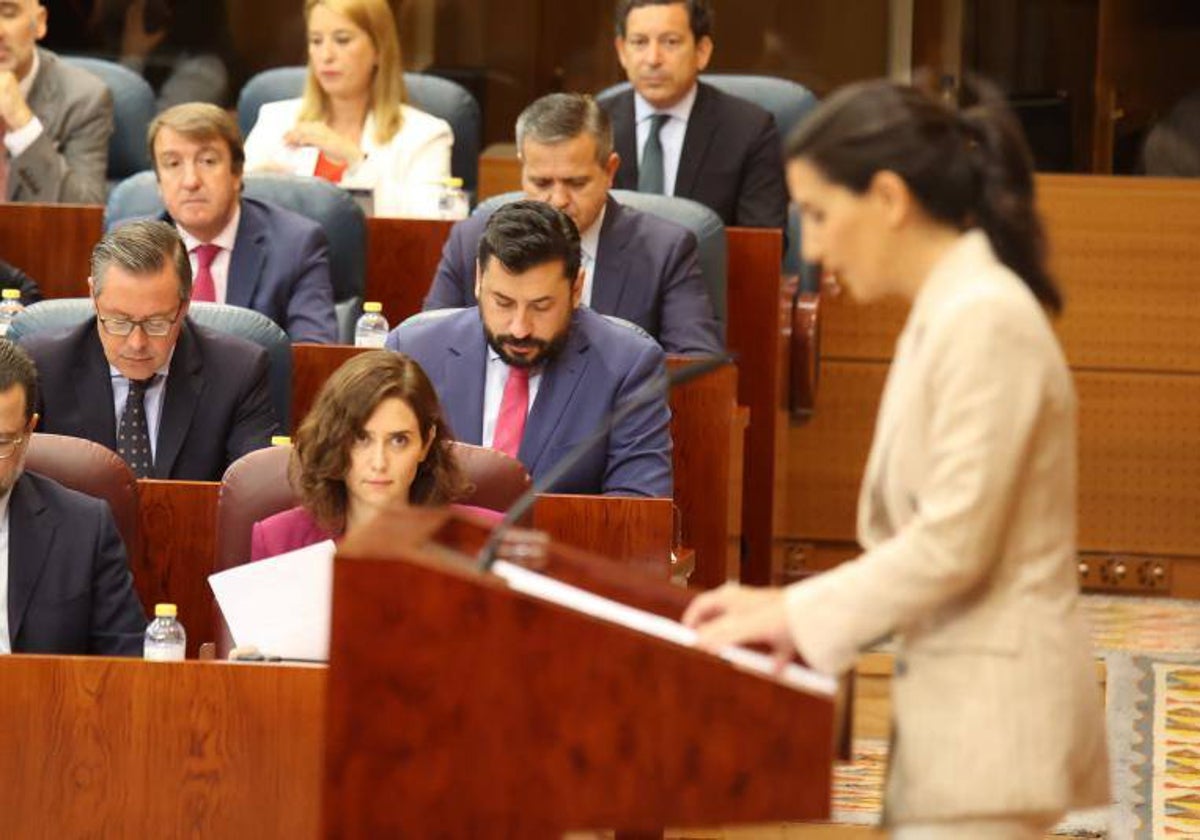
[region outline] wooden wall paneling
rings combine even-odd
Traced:
[[[38,283],[45,298],[86,297],[88,293],[89,262],[92,250],[102,234],[103,207],[96,205],[69,205],[0,203],[0,255],[4,260],[21,269]]]
[[[544,531],[554,540],[615,560],[627,566],[645,571],[656,578],[665,579],[670,575],[670,554],[674,546],[675,522],[674,504],[671,499],[586,495],[541,494],[534,505],[533,528]]]
[[[453,222],[439,220],[405,219],[372,217],[368,218],[366,300],[382,302],[384,315],[393,327],[420,310],[423,300],[430,287],[441,257],[442,249]]]
[[[740,492],[735,499],[733,478],[742,476],[742,466],[736,462],[744,448],[740,443],[745,431],[737,412],[737,368],[727,365],[697,380],[674,388],[670,394],[675,496],[679,511],[681,529],[680,544],[696,551],[695,567],[688,584],[702,588],[717,586],[739,575],[741,526]],[[674,371],[695,362],[687,357],[670,357],[667,366]]]
[[[299,343],[292,345],[292,368],[293,372],[291,414],[293,427],[288,434],[293,434],[311,407],[320,389],[328,378],[348,359],[369,349],[345,345],[327,345]]]
[[[746,441],[742,526],[745,546],[742,569],[743,582],[765,584],[771,580],[776,504],[782,504],[776,484],[787,455],[780,438],[786,426],[786,377],[788,312],[781,304],[783,281],[780,271],[782,255],[782,234],[779,230],[728,228],[728,308],[727,341],[730,350],[737,355],[739,404],[750,408],[750,417]]]
[[[177,604],[179,619],[187,631],[188,657],[195,657],[200,643],[214,640],[214,600],[206,578],[213,571],[216,554],[216,510],[220,484],[216,482],[175,481],[139,479],[139,488],[141,529],[143,548],[142,557],[131,560],[136,587],[147,611],[151,613],[156,602],[168,602]]]
[[[6,837],[317,837],[327,671],[323,668],[215,663],[161,663],[88,657],[0,657],[0,803]]]

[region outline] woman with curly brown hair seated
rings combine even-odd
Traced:
[[[296,432],[291,464],[291,479],[303,504],[256,523],[252,532],[251,561],[270,557],[342,535],[382,510],[404,505],[444,505],[464,496],[469,487],[452,453],[452,437],[432,385],[419,364],[403,354],[380,350],[357,355],[341,366],[322,387],[314,405]],[[497,512],[463,506],[454,506],[499,520]]]

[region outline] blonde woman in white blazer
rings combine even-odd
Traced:
[[[436,217],[439,182],[449,177],[453,134],[447,122],[403,103],[406,97],[399,44],[394,20],[387,0],[306,0],[305,11],[309,53],[308,70],[303,98],[264,104],[245,144],[248,171],[280,171],[326,178],[347,188],[373,191],[376,215]]]
[[[697,597],[683,618],[709,647],[742,642],[768,642],[782,658],[797,652],[813,667],[835,675],[851,668],[859,651],[891,633],[896,637],[893,738],[884,817],[896,838],[1041,838],[1067,809],[1108,803],[1108,777],[1102,702],[1078,598],[1075,549],[1076,407],[1072,379],[1046,314],[1061,310],[1061,296],[1044,268],[1042,228],[1033,208],[1033,182],[1028,153],[1010,113],[984,85],[985,102],[959,113],[907,86],[871,81],[832,96],[790,141],[787,180],[804,218],[804,253],[863,302],[898,295],[912,304],[887,380],[858,506],[860,558],[783,590],[728,586]]]

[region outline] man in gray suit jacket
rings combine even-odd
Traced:
[[[46,9],[36,0],[5,0],[0,18],[0,57],[0,129],[3,133],[4,159],[0,166],[6,200],[20,202],[83,203],[103,204],[105,198],[108,143],[113,130],[112,96],[105,85],[91,74],[62,62],[53,52],[35,47],[47,30]]]
[[[643,328],[669,353],[708,355],[723,352],[723,338],[697,262],[696,236],[680,225],[622,205],[608,195],[620,159],[613,152],[612,129],[607,115],[592,98],[577,94],[552,94],[535,101],[518,118],[516,135],[522,162],[522,188],[528,197],[549,203],[572,219],[580,233],[584,274],[582,302],[601,314],[618,316]],[[425,310],[475,305],[476,252],[491,213],[484,210],[453,226],[424,306]]]

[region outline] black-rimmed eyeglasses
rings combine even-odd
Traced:
[[[155,316],[143,319],[133,319],[96,315],[99,321],[107,333],[114,336],[126,337],[130,335],[135,327],[141,327],[145,335],[152,337],[159,337],[166,336],[179,318],[179,310],[173,317]]]

